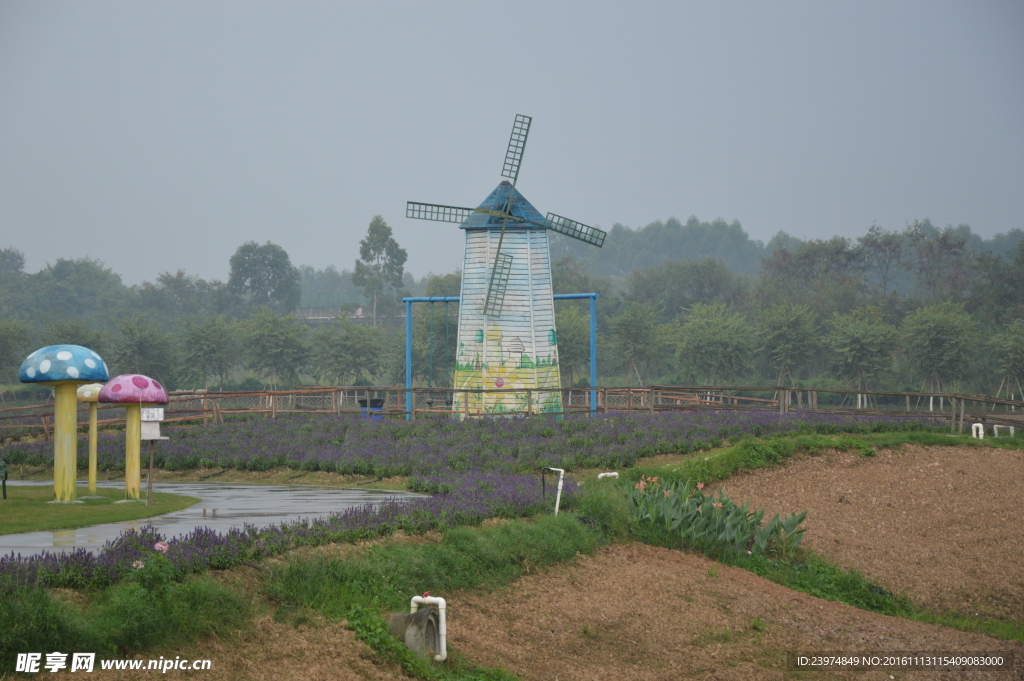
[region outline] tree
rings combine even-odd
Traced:
[[[31,329],[28,325],[14,320],[0,320],[0,384],[18,382],[17,373],[23,361],[31,351],[30,345]]]
[[[647,381],[652,364],[665,355],[668,342],[667,325],[657,325],[658,309],[652,304],[643,304],[633,303],[611,322],[616,363],[625,370],[627,383],[631,383],[634,375],[640,385],[644,385]]]
[[[86,347],[104,356],[110,346],[110,337],[107,332],[95,330],[80,320],[73,319],[48,320],[41,335],[42,346],[65,344],[72,344]]]
[[[235,325],[227,321],[222,314],[205,320],[188,319],[184,322],[180,339],[181,345],[181,371],[183,379],[209,388],[211,378],[215,376],[223,383],[238,362],[238,332]]]
[[[777,375],[776,384],[782,386],[787,376],[791,385],[795,385],[794,372],[801,368],[815,349],[816,342],[814,313],[807,306],[783,303],[774,305],[760,311],[757,317],[755,330],[757,351]]]
[[[240,295],[233,290],[228,290],[225,284],[216,280],[207,281],[196,275],[189,275],[183,270],[179,269],[173,275],[169,272],[161,272],[157,277],[156,283],[146,282],[135,288],[141,308],[158,314],[161,319],[173,327],[184,317],[205,316],[225,311],[221,301],[225,298],[234,298],[232,307],[237,307],[241,300]]]
[[[131,289],[124,286],[119,276],[101,262],[90,258],[60,259],[31,277],[31,292],[28,297],[33,298],[32,304],[36,310],[45,310],[49,313],[67,319],[79,319],[101,327],[113,327],[116,320],[138,309],[133,306],[135,299]]]
[[[454,376],[454,362],[457,352],[459,303],[449,303],[436,302],[414,305],[413,334],[412,346],[414,375],[425,380],[432,386],[450,386]],[[456,297],[460,295],[461,281],[461,272],[439,276],[430,276],[425,287],[425,295],[429,297]]]
[[[123,319],[117,323],[118,334],[113,340],[109,364],[116,368],[116,373],[137,373],[152,377],[169,386],[174,384],[178,358],[173,338],[162,330],[153,322],[137,316],[131,316]]]
[[[911,366],[925,383],[931,382],[933,390],[943,390],[946,383],[959,378],[966,372],[973,340],[974,322],[964,310],[963,304],[945,302],[915,311],[904,319],[902,327],[902,340]]]
[[[313,372],[318,380],[334,382],[341,385],[369,384],[370,379],[380,374],[385,352],[385,333],[381,328],[356,324],[344,318],[335,323],[324,325],[313,331],[312,338],[312,360]]]
[[[967,285],[967,261],[966,240],[962,234],[950,227],[940,231],[927,220],[920,222],[916,221],[907,227],[904,233],[910,247],[910,262],[917,279],[919,288],[930,301],[935,302],[952,296],[959,297],[964,293]]]
[[[686,312],[686,321],[681,327],[678,354],[679,365],[684,380],[697,382],[704,385],[719,385],[740,378],[748,370],[753,342],[753,334],[741,315],[729,311],[725,304],[719,303],[708,305],[697,303]]]
[[[969,311],[986,319],[999,323],[1004,323],[1010,320],[1024,318],[1024,240],[1020,240],[1011,256],[1005,257],[988,252],[979,253],[975,256],[973,281],[968,307]]]
[[[1024,375],[1024,319],[1017,318],[1005,327],[1002,333],[995,335],[990,342],[991,349],[1003,376],[997,394],[1001,392],[1004,384],[1008,383],[1007,388],[1010,393],[1014,386],[1018,395],[1021,390],[1021,379]]]
[[[396,292],[403,288],[404,264],[407,258],[407,252],[400,247],[392,235],[392,230],[379,214],[371,220],[366,237],[360,243],[360,260],[356,260],[352,280],[354,284],[362,289],[367,298],[373,298],[373,322],[376,327],[377,305],[377,298],[389,288]]]
[[[719,218],[711,222],[703,222],[693,215],[684,224],[672,217],[665,221],[657,221],[635,230],[617,223],[609,230],[604,249],[596,249],[577,240],[555,234],[551,235],[551,256],[556,261],[569,254],[590,264],[598,271],[608,276],[623,276],[634,270],[659,266],[666,262],[686,258],[698,259],[709,258],[723,260],[732,272],[753,274],[757,270],[765,249],[760,242],[751,240],[738,221],[728,223]],[[578,289],[570,292],[583,292]]]
[[[836,315],[826,322],[829,332],[825,341],[830,353],[830,362],[833,369],[840,377],[855,380],[855,390],[866,390],[867,380],[881,375],[891,367],[893,350],[897,336],[896,329],[883,322],[880,312],[874,308],[863,308],[845,315]]]
[[[629,276],[625,300],[633,302],[657,301],[662,307],[662,321],[668,321],[676,318],[680,312],[697,304],[709,305],[716,303],[735,305],[743,301],[747,293],[747,285],[744,277],[730,272],[722,260],[706,258],[699,260],[681,260],[666,263],[660,266],[632,272]]]
[[[430,277],[425,287],[425,295],[429,297],[457,297],[461,295],[461,271],[455,271],[457,272],[444,275],[437,275]]]
[[[814,240],[803,243],[795,253],[780,247],[762,262],[761,277],[756,295],[758,304],[763,307],[779,303],[805,304],[814,311],[816,319],[820,319],[837,311],[849,311],[857,306],[864,288],[862,273],[863,263],[861,250],[853,248],[847,238],[835,237],[826,241]]]
[[[298,269],[293,266],[287,253],[283,248],[268,241],[262,246],[253,241],[249,241],[240,246],[230,260],[230,270],[228,287],[232,292],[244,297],[254,308],[265,307],[283,314],[291,312],[298,308],[301,298],[300,275]]]
[[[874,283],[884,296],[888,296],[889,290],[902,272],[905,265],[905,246],[906,242],[903,236],[898,233],[885,230],[876,224],[872,224],[866,235],[858,239],[858,243],[862,251],[867,270],[872,273]]]
[[[308,328],[298,323],[293,315],[280,317],[264,306],[241,324],[242,331],[241,338],[243,344],[246,367],[260,376],[275,390],[281,380],[293,383],[297,380],[300,370],[304,367],[309,355],[306,339]]]
[[[590,358],[589,337],[589,316],[576,307],[566,306],[556,310],[557,343],[559,368],[563,385],[572,386],[576,385],[577,377],[582,380],[584,385],[589,385],[589,362]]]

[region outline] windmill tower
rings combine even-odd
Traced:
[[[411,202],[407,203],[407,218],[459,223],[466,235],[454,387],[458,389],[504,389],[510,392],[469,395],[468,410],[465,393],[456,393],[453,406],[455,413],[494,414],[513,412],[562,412],[548,235],[549,230],[601,247],[607,234],[600,230],[548,212],[544,218],[515,187],[532,118],[517,114],[503,167],[503,180],[476,209]]]

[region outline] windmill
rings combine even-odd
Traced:
[[[542,216],[515,188],[532,118],[517,114],[501,174],[505,178],[476,209],[408,201],[406,217],[456,223],[466,232],[455,376],[456,389],[504,389],[510,392],[469,395],[466,405],[466,393],[456,393],[452,408],[457,412],[478,414],[517,411],[562,412],[549,252],[547,234],[550,230],[601,248],[606,232],[552,213]]]

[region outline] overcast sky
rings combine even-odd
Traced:
[[[985,238],[1024,225],[1024,1],[939,2],[501,2],[56,2],[0,0],[0,248],[12,245],[25,253],[29,272],[61,258],[89,256],[103,260],[131,285],[179,267],[207,278],[226,278],[230,254],[245,240],[272,241],[285,247],[296,265],[351,267],[370,219],[382,213],[409,254],[407,268],[417,275],[452,271],[462,264],[463,234],[455,225],[405,219],[406,200],[475,206],[497,185],[515,113],[534,116],[517,188],[538,208],[608,229],[614,222],[636,227],[667,217],[739,220],[754,239],[767,240],[780,229],[804,238],[860,235],[873,221],[893,230],[926,216],[939,225],[968,223]]]

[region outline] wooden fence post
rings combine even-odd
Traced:
[[[532,411],[532,389],[527,389],[527,416],[531,415]],[[564,410],[564,405],[563,408]]]
[[[652,386],[649,390],[649,398],[650,402],[649,406],[650,414],[653,415],[655,414],[655,390]]]
[[[951,436],[954,433],[956,424],[957,416],[957,398],[951,396],[950,400],[951,408],[951,417],[950,432]]]
[[[269,397],[271,413],[271,418],[276,420],[276,395],[271,394]]]
[[[633,393],[631,388],[628,388],[627,391],[628,398],[627,405],[627,411],[633,411]]]

